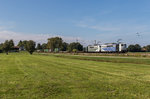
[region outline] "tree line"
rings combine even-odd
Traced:
[[[47,49],[51,52],[65,51],[70,52],[74,52],[83,51],[84,47],[83,49],[83,45],[78,42],[74,42],[70,43],[64,42],[61,37],[51,37],[53,38],[48,38],[48,39],[47,43],[40,44],[39,42],[36,46],[36,42],[32,40],[23,40],[25,41],[20,40],[17,45],[20,48],[22,48],[29,52],[31,55],[35,50],[40,51],[45,51],[43,50]],[[3,43],[0,44],[0,52],[5,52],[7,55],[12,49],[13,51],[13,49],[15,45],[13,40],[11,39],[12,40],[7,40]],[[150,45],[149,45],[142,47],[138,44],[134,44],[136,45],[129,45],[127,49],[128,52],[150,52]]]
[[[150,45],[149,45],[142,47],[138,44],[134,44],[136,45],[129,45],[127,49],[128,52],[150,52]]]
[[[47,43],[43,43],[43,44],[38,43],[36,47],[36,42],[32,40],[23,40],[25,41],[20,40],[17,45],[20,48],[22,48],[29,52],[31,55],[35,50],[44,51],[45,49],[49,49],[49,51],[53,52],[62,51],[75,52],[79,51],[83,51],[83,45],[78,42],[73,42],[69,44],[69,43],[63,41],[61,37],[51,37],[53,38],[48,38],[48,39]],[[6,40],[5,42],[0,44],[0,51],[2,51],[6,53],[7,54],[13,49],[15,45],[13,40]]]

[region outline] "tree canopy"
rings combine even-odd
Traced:
[[[46,49],[47,48],[47,44],[45,43],[44,43],[40,46],[42,46],[42,49]]]
[[[68,49],[71,53],[75,48],[77,51],[83,51],[83,46],[78,42],[72,42],[74,43],[70,43],[68,47]]]
[[[38,42],[36,49],[38,50],[42,50],[42,45],[39,43]]]
[[[3,43],[1,43],[0,46],[0,50],[3,50]]]
[[[148,45],[144,47],[145,49],[145,51],[150,52],[150,45]]]
[[[61,51],[67,51],[68,50],[68,46],[69,44],[65,42],[62,43]]]
[[[47,47],[50,49],[52,50],[50,51],[54,51],[56,47],[57,48],[61,48],[62,46],[63,41],[62,38],[58,37],[53,37],[48,39]]]
[[[136,45],[129,45],[128,47],[128,51],[131,52],[140,52],[141,50],[141,46],[138,44],[134,44]]]
[[[35,50],[36,43],[32,40],[28,40],[30,41],[26,41],[25,48],[30,54],[34,54],[33,53]]]
[[[14,47],[14,43],[13,40],[7,40],[3,43],[2,47],[3,51],[5,51],[8,56],[8,52]]]

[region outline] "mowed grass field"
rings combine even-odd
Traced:
[[[12,99],[40,99],[44,98],[51,99],[114,99],[146,99],[150,98],[150,58],[116,57],[97,57],[77,56],[65,55],[43,54],[36,54],[30,55],[27,53],[11,53],[8,55],[0,54],[0,98],[3,99],[11,98]]]

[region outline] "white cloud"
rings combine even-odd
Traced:
[[[0,42],[4,42],[6,40],[12,39],[16,42],[18,42],[20,40],[33,40],[37,42],[38,43],[42,43],[47,42],[47,40],[48,38],[57,36],[62,37],[63,40],[69,43],[72,42],[76,41],[77,37],[70,37],[57,35],[47,34],[28,34],[20,33],[11,31],[3,30],[5,31],[0,31]],[[78,37],[79,41],[81,38]]]
[[[81,40],[81,38],[77,37],[64,36],[62,35],[57,35],[49,33],[43,33],[39,34],[31,33],[27,33],[15,32],[11,30],[14,29],[16,27],[16,23],[12,21],[5,22],[1,21],[0,22],[0,43],[4,42],[6,40],[13,39],[15,43],[18,43],[18,41],[23,40],[33,40],[37,42],[38,43],[46,43],[48,38],[55,37],[57,36],[62,38],[64,41],[70,43],[70,42],[74,42],[77,40],[75,39]]]

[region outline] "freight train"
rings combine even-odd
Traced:
[[[86,50],[84,51],[87,52],[126,52],[127,48],[127,45],[122,43],[116,44],[118,43],[107,43],[102,45],[94,44],[96,45],[91,45],[87,46]]]

